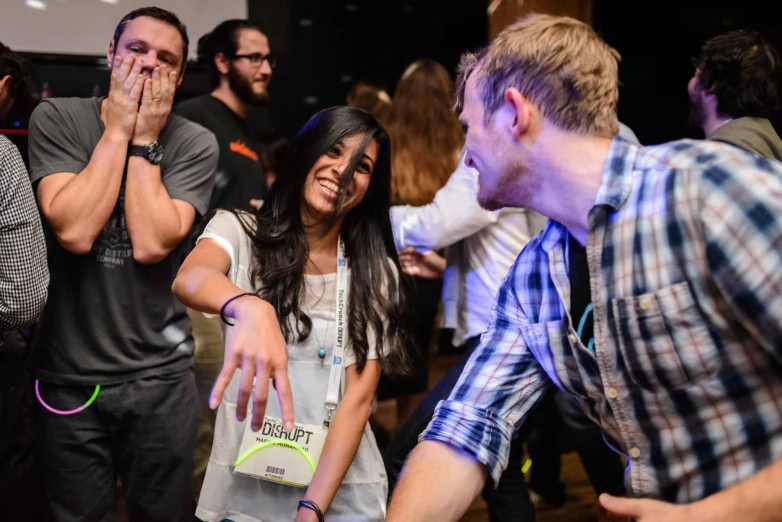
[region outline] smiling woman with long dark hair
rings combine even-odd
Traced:
[[[337,107],[318,112],[292,141],[289,160],[258,214],[220,211],[210,220],[197,245],[183,265],[174,285],[174,292],[187,305],[204,313],[222,314],[226,361],[213,393],[213,402],[220,402],[212,454],[201,494],[197,516],[207,521],[233,520],[271,522],[279,520],[318,520],[320,510],[338,518],[367,521],[384,519],[387,484],[383,463],[367,422],[381,370],[398,374],[409,366],[405,279],[400,273],[390,225],[390,155],[388,135],[373,116],[359,108]],[[288,433],[318,433],[325,419],[328,426],[316,470],[306,490],[287,485],[301,480],[289,477],[296,457],[293,450],[258,451],[246,445],[275,423],[284,425]],[[339,371],[338,299],[343,283],[348,296],[343,318],[347,334],[342,361],[344,385],[334,414],[326,410],[331,381]],[[252,430],[264,427],[261,433],[251,433],[244,417],[254,377]],[[347,268],[338,268],[342,244]],[[273,471],[268,475],[250,470],[261,467]],[[318,452],[311,447],[303,447],[310,456]],[[297,423],[287,405],[291,399]],[[266,387],[270,375],[275,385]]]

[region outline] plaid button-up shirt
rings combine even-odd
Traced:
[[[566,228],[553,220],[526,247],[507,276],[496,299],[489,327],[448,401],[442,401],[421,440],[440,440],[462,449],[485,465],[496,482],[506,466],[510,440],[551,383],[575,396],[588,416],[600,425],[608,444],[628,457],[627,484],[634,495],[681,503],[698,500],[747,478],[782,456],[782,164],[718,143],[689,140],[640,149],[617,137],[611,145],[596,202],[590,213],[586,248],[594,310],[595,355],[580,342],[571,317]]]
[[[5,136],[0,135],[0,348],[3,347],[2,331],[18,329],[34,323],[40,315],[46,301],[49,276],[43,230],[28,174],[19,151]]]

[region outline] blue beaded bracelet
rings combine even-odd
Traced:
[[[303,507],[307,508],[315,512],[317,516],[319,522],[325,522],[325,518],[322,512],[315,502],[308,500],[301,500],[298,505],[298,509],[301,509]]]

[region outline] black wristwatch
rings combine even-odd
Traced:
[[[159,164],[163,158],[163,147],[156,141],[155,141],[147,145],[130,145],[129,150],[129,155],[143,157],[152,164],[155,165]]]

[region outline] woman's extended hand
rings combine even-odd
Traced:
[[[214,385],[210,400],[210,408],[217,408],[237,368],[241,368],[242,372],[237,399],[237,419],[242,422],[246,417],[248,401],[253,390],[254,379],[256,384],[252,412],[251,429],[256,432],[262,427],[268,396],[268,382],[271,378],[279,398],[284,430],[289,431],[294,428],[294,416],[291,389],[287,369],[288,364],[287,344],[282,334],[274,308],[267,302],[255,296],[246,296],[235,300],[226,307],[225,316],[233,318],[234,323],[232,336],[226,347],[226,358],[222,369]]]

